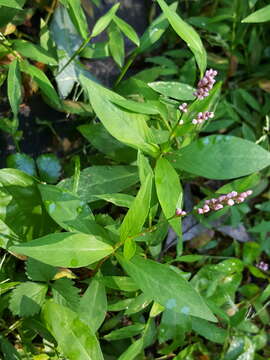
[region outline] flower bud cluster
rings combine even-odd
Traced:
[[[206,71],[204,76],[198,83],[196,91],[194,92],[194,96],[201,100],[208,96],[209,95],[209,91],[213,88],[214,83],[216,82],[215,77],[217,75],[217,71],[213,70],[214,69],[210,69]]]
[[[221,209],[225,206],[232,206],[236,203],[238,204],[244,202],[246,198],[252,194],[252,190],[247,190],[247,191],[240,193],[235,192],[237,191],[233,191],[225,195],[222,195],[217,198],[213,198],[205,201],[202,207],[197,209],[198,214],[203,214],[212,211],[216,211]]]
[[[205,112],[199,112],[196,119],[193,119],[192,122],[194,125],[201,124],[203,123],[210,118],[213,118],[214,117],[214,113],[212,112],[207,111]]]
[[[179,110],[183,112],[184,113],[186,113],[188,110],[187,105],[188,107],[187,103],[183,103],[179,106]]]
[[[269,267],[269,265],[263,261],[261,261],[255,266],[258,268],[263,271],[268,271]]]
[[[177,208],[175,214],[178,216],[185,216],[187,213],[180,208]]]

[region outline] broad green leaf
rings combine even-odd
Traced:
[[[124,43],[124,39],[122,34],[118,27],[113,23],[112,22],[108,28],[109,42],[109,48],[112,56],[114,60],[119,66],[121,69],[122,65],[123,67],[125,54]]]
[[[122,143],[114,138],[105,128],[101,122],[96,124],[87,124],[81,125],[77,128],[85,138],[90,142],[92,146],[99,150],[101,152],[105,154],[110,158],[118,162],[125,163],[129,163],[133,162],[136,158],[137,154],[136,150]]]
[[[25,61],[21,61],[21,67],[22,71],[26,73],[32,77],[34,81],[36,81],[45,97],[47,98],[50,103],[56,107],[56,108],[61,109],[61,104],[57,94],[55,90],[50,81],[43,71],[32,65]]]
[[[179,150],[168,156],[168,160],[172,161],[172,165],[177,168],[199,176],[201,176],[212,179],[230,179],[248,175],[254,172],[261,170],[270,164],[270,154],[266,150],[252,142],[237,137],[222,135],[213,135],[211,136],[202,138]]]
[[[44,235],[54,230],[55,227],[43,208],[42,205],[42,201],[34,179],[27,174],[16,169],[0,169],[0,219],[15,233],[20,236],[21,241],[27,240]]]
[[[157,195],[162,209],[166,218],[170,218],[175,215],[176,208],[182,208],[182,188],[179,179],[178,175],[172,166],[169,161],[164,158],[160,158],[157,162],[155,170],[155,180]],[[180,220],[181,219],[177,218],[170,221],[171,224],[178,234],[180,233]]]
[[[133,185],[138,182],[138,177],[137,168],[133,166],[93,166],[83,170],[80,175],[79,185],[78,190],[78,196],[83,200],[87,202],[96,201],[96,195],[107,194],[111,192],[119,192]],[[65,188],[72,191],[73,182],[73,178],[69,178],[62,181],[58,184],[61,188]]]
[[[109,245],[99,240],[94,236],[81,233],[67,233],[57,233],[48,235],[21,245],[13,246],[9,248],[10,251],[29,256],[40,261],[53,266],[69,267],[74,268],[86,266],[98,261],[113,252],[113,248]]]
[[[27,276],[30,280],[35,281],[47,282],[53,279],[53,278],[57,272],[56,268],[47,264],[45,264],[32,258],[28,258],[26,264],[25,271]]]
[[[25,154],[21,153],[15,153],[17,154],[12,154],[7,157],[7,166],[10,168],[14,168],[22,171],[32,176],[36,176],[36,168],[34,160],[29,156]]]
[[[135,236],[141,231],[145,221],[149,212],[151,196],[152,188],[152,174],[149,174],[142,185],[133,203],[125,217],[121,225],[120,230],[120,240],[125,241],[129,237]]]
[[[154,106],[148,103],[142,102],[136,102],[132,100],[124,99],[113,99],[112,102],[117,105],[133,112],[135,112],[143,114],[152,115],[159,114],[159,109]]]
[[[168,97],[171,97],[178,100],[193,100],[196,98],[193,94],[195,90],[195,89],[190,86],[190,85],[178,82],[171,82],[159,81],[157,82],[148,83],[148,84],[152,89],[161,94]]]
[[[114,193],[116,194],[107,194],[97,195],[96,197],[100,199],[102,199],[108,202],[112,203],[117,206],[121,207],[125,207],[130,208],[134,200],[134,197],[130,195],[126,194],[118,193]]]
[[[86,91],[90,100],[90,102],[96,114],[100,119],[105,127],[110,133],[113,136],[118,140],[128,145],[137,149],[140,149],[152,156],[156,157],[159,152],[158,146],[154,142],[153,134],[148,126],[144,115],[132,113],[121,109],[117,106],[113,104],[113,101],[119,99],[123,99],[121,96],[97,84],[81,75],[80,77],[80,81],[83,87]]]
[[[42,63],[52,65],[57,65],[58,63],[54,56],[40,46],[25,40],[14,40],[12,43],[14,50],[18,52],[23,56]]]
[[[58,187],[51,185],[47,185],[40,184],[38,187],[43,201],[45,206],[48,213],[60,226],[66,230],[70,231],[74,231],[91,233],[91,225],[90,220],[94,221],[94,217],[91,211],[86,202],[82,200],[76,195]]]
[[[270,21],[270,5],[268,5],[254,12],[242,20],[242,23],[259,23],[263,22]]]
[[[134,43],[138,46],[140,45],[140,40],[137,34],[133,28],[126,22],[122,19],[115,15],[114,14],[113,20],[121,31]]]
[[[181,18],[175,11],[171,10],[164,0],[157,0],[161,8],[169,22],[177,34],[185,41],[187,45],[193,53],[201,73],[202,76],[206,68],[207,62],[206,52],[204,48],[201,40],[197,32],[191,26],[181,19]]]
[[[196,318],[192,318],[192,328],[195,332],[214,343],[223,344],[226,340],[228,336],[228,332],[224,329],[220,328],[214,324],[210,323],[207,321],[203,319]]]
[[[176,312],[171,310],[165,309],[162,314],[161,320],[159,328],[159,333],[158,338],[160,343],[167,342],[165,341],[179,339],[177,340],[183,341],[185,337],[185,333],[191,331],[190,317]]]
[[[7,7],[21,10],[22,8],[20,2],[21,1],[15,0],[0,0],[0,6],[5,6]]]
[[[55,183],[59,179],[61,172],[61,165],[59,159],[53,154],[43,154],[38,157],[36,161],[40,177],[43,181],[50,183]]]
[[[77,311],[81,320],[87,324],[91,328],[94,334],[99,328],[105,319],[107,309],[107,301],[105,288],[104,284],[97,278],[94,278],[81,298],[79,306]]]
[[[140,45],[138,49],[136,49],[136,53],[141,53],[145,52],[148,48],[155,44],[162,36],[167,29],[169,25],[168,21],[163,13],[161,15],[157,17],[154,21],[152,21],[150,25],[146,30],[142,36],[140,40]],[[177,7],[177,2],[172,3],[169,8],[173,11],[176,11]]]
[[[19,285],[13,290],[11,298],[9,307],[13,314],[21,316],[21,317],[26,316],[32,316],[38,313],[41,309],[41,307],[45,300],[45,297],[48,287],[46,284],[36,283],[27,281]]]
[[[19,107],[22,102],[21,80],[21,75],[18,60],[14,59],[9,66],[8,74],[7,87],[8,97],[12,111],[14,115],[14,117],[17,117],[19,111]]]
[[[81,321],[76,313],[65,307],[47,300],[42,312],[44,322],[57,341],[58,345],[65,357],[66,357],[70,360],[103,360],[103,357],[98,340],[95,336],[90,327]]]
[[[80,35],[81,35],[83,39],[86,39],[88,35],[88,29],[87,20],[81,5],[81,1],[79,0],[65,0],[65,6],[67,6],[68,12],[72,21]]]
[[[162,264],[136,256],[135,256],[130,260],[125,259],[121,255],[117,255],[118,260],[128,274],[132,277],[135,282],[147,296],[168,309],[187,315],[190,315],[212,321],[216,322],[216,319],[203,300],[197,291],[189,284],[187,280],[173,270],[167,265]]]
[[[104,339],[111,341],[129,338],[134,336],[138,335],[144,330],[145,326],[144,324],[134,324],[132,325],[123,327],[123,328],[118,329],[114,330],[108,334],[104,336]]]
[[[128,304],[126,308],[125,315],[129,315],[137,313],[141,311],[147,307],[152,301],[152,300],[147,297],[144,293],[143,293],[138,296],[137,296]]]
[[[64,278],[57,280],[52,284],[52,289],[53,301],[58,304],[69,308],[75,312],[78,308],[80,298],[79,293],[78,295],[79,290],[70,279]]]
[[[91,35],[91,37],[95,37],[98,35],[107,28],[107,27],[113,19],[120,5],[120,3],[116,3],[106,14],[99,18],[95,25],[94,26]]]
[[[107,287],[112,289],[124,291],[131,292],[137,291],[139,288],[134,282],[132,278],[125,276],[103,276],[100,281]]]

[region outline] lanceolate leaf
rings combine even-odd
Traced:
[[[138,181],[138,174],[137,167],[133,166],[93,166],[83,170],[80,175],[78,190],[78,196],[83,200],[89,202],[96,201],[96,195],[106,194],[111,193],[119,192],[137,183]],[[57,185],[61,187],[72,191],[73,183],[73,178],[69,178],[62,181]]]
[[[155,170],[155,179],[157,194],[159,201],[166,218],[169,218],[175,215],[175,212],[177,207],[181,208],[182,204],[182,190],[178,175],[171,164],[164,158],[160,158],[157,162]],[[180,231],[180,222],[179,217],[170,221],[175,230],[179,233]]]
[[[135,255],[131,260],[127,260],[120,255],[116,256],[125,270],[133,279],[135,282],[148,297],[151,298],[168,309],[184,314],[190,315],[212,321],[217,321],[201,297],[191,285],[184,278],[169,267],[169,266],[145,259]]]
[[[194,54],[202,76],[204,72],[206,67],[207,61],[206,52],[204,48],[200,38],[198,34],[190,25],[183,21],[179,15],[175,11],[171,10],[164,0],[157,0],[161,8],[169,22],[177,34],[186,42],[188,46]]]
[[[82,75],[80,77],[80,81],[83,87],[86,91],[90,100],[91,105],[105,127],[111,134],[113,136],[120,141],[128,145],[137,149],[140,149],[150,155],[155,157],[159,152],[158,146],[154,143],[155,139],[150,129],[147,125],[144,115],[132,113],[120,108],[113,103],[115,99],[123,99],[121,96],[99,85]]]
[[[21,80],[21,76],[18,62],[17,58],[16,60],[15,58],[9,66],[8,75],[8,96],[12,111],[15,117],[17,117],[19,110],[19,105],[20,105],[22,101]]]
[[[99,343],[91,328],[81,321],[76,313],[69,309],[61,305],[48,301],[43,308],[43,318],[46,325],[57,341],[58,345],[65,357],[66,357],[70,360],[103,360],[103,356],[100,347]]]
[[[136,235],[140,232],[143,226],[149,211],[151,197],[152,185],[152,174],[149,174],[142,185],[134,201],[124,219],[122,224],[120,228],[120,240],[125,241],[128,237]]]
[[[268,5],[256,11],[248,16],[241,21],[244,23],[259,23],[263,22],[270,21],[270,5]]]
[[[115,15],[114,14],[113,20],[122,32],[133,42],[138,46],[139,46],[140,42],[140,40],[137,34],[131,26],[122,19]]]
[[[80,303],[77,311],[82,321],[86,323],[90,327],[94,334],[98,330],[105,318],[107,310],[107,301],[105,287],[103,283],[96,278],[94,278],[80,300]]]
[[[105,15],[98,19],[97,23],[94,26],[91,36],[94,37],[98,35],[103,31],[105,30],[112,20],[120,5],[120,3],[118,3],[114,5]]]
[[[25,40],[14,40],[12,44],[13,44],[14,51],[15,50],[25,57],[44,63],[44,64],[57,65],[57,61],[52,54],[51,54],[46,50],[40,46]]]
[[[190,86],[190,85],[178,82],[172,82],[158,81],[156,82],[148,83],[148,84],[152,89],[165,96],[180,100],[193,100],[196,98],[193,94],[195,90],[195,89]]]
[[[21,10],[22,8],[20,4],[20,1],[18,0],[0,0],[0,6],[5,6],[7,7]]]
[[[202,138],[181,149],[176,151],[168,157],[174,167],[197,175],[212,179],[230,179],[248,175],[254,172],[256,172],[270,165],[270,153],[254,143],[237,137],[221,135],[213,135],[211,136]]]
[[[113,248],[109,245],[99,240],[94,236],[81,233],[69,233],[59,233],[51,234],[18,246],[11,246],[9,249],[10,251],[28,256],[50,265],[75,268],[79,267],[86,266],[99,260],[113,252]]]

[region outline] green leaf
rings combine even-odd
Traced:
[[[20,4],[20,1],[18,0],[0,0],[0,6],[5,6],[11,8],[22,10],[22,8]]]
[[[41,47],[41,46],[37,45],[25,40],[14,40],[12,43],[13,49],[18,52],[23,56],[42,63],[52,65],[57,65],[58,63],[55,57],[48,51]]]
[[[265,22],[270,20],[270,5],[268,5],[254,12],[242,20],[242,23],[258,23]]]
[[[103,283],[96,278],[94,278],[81,298],[79,306],[77,311],[81,320],[87,324],[91,328],[94,334],[99,329],[105,318],[107,310],[107,301],[105,287]]]
[[[53,279],[53,278],[57,272],[57,269],[54,267],[43,263],[34,259],[30,258],[28,258],[26,264],[26,274],[30,280],[35,281],[40,281],[47,282]]]
[[[142,293],[134,298],[128,305],[126,308],[125,315],[129,315],[137,313],[141,311],[147,307],[151,302],[152,300],[147,297],[144,293]]]
[[[38,157],[36,161],[37,162],[37,166],[39,173],[41,179],[46,182],[51,183],[55,183],[59,179],[61,172],[61,165],[59,159],[53,154],[43,154]]]
[[[106,287],[113,289],[118,290],[129,292],[133,292],[138,290],[139,288],[134,282],[132,278],[125,276],[103,276],[100,281],[102,281]]]
[[[1,335],[0,336],[0,347],[5,359],[14,360],[20,360],[22,359],[20,355],[12,344],[5,338]]]
[[[140,40],[140,46],[136,51],[136,53],[141,53],[145,52],[148,48],[152,47],[162,36],[167,29],[169,25],[168,21],[164,15],[164,14],[159,15],[154,21],[152,21],[150,25],[146,30],[142,36]],[[178,2],[173,2],[175,3],[171,4],[169,8],[174,12],[177,8]]]
[[[119,192],[133,185],[138,182],[138,177],[137,168],[133,166],[93,166],[83,170],[80,175],[78,191],[78,195],[83,201],[89,202],[96,201],[96,195],[106,194],[115,192]],[[61,188],[65,188],[72,191],[73,182],[73,178],[69,178],[62,181],[58,184]]]
[[[76,313],[66,307],[47,301],[42,311],[43,318],[46,325],[57,341],[58,345],[65,357],[66,357],[70,360],[103,360],[103,357],[98,340],[95,336],[90,327],[81,321]]]
[[[118,329],[114,330],[108,334],[104,336],[104,339],[111,341],[129,338],[135,336],[139,334],[144,330],[145,326],[144,324],[136,324],[128,326]]]
[[[156,164],[155,173],[155,180],[157,195],[162,209],[166,218],[170,218],[175,215],[176,208],[182,208],[182,190],[178,175],[170,163],[164,158],[159,158]],[[171,224],[178,234],[180,233],[180,222],[179,217],[170,221]]]
[[[125,207],[130,208],[134,200],[134,197],[130,195],[126,194],[118,193],[114,193],[116,194],[104,194],[95,196],[99,199],[102,199],[108,202],[112,203],[117,206],[121,207]]]
[[[72,22],[68,12],[68,9],[60,4],[53,13],[52,20],[50,24],[50,30],[54,41],[57,47],[58,54],[59,60],[58,68],[58,72],[62,69],[64,65],[68,62],[71,57],[78,49],[82,41],[81,37],[78,33]],[[57,74],[55,78],[60,96],[65,99],[68,96],[77,80],[77,70],[76,61],[72,61],[61,73]]]
[[[32,176],[36,176],[36,172],[35,161],[29,156],[25,154],[21,153],[15,153],[17,154],[12,154],[7,157],[7,166],[10,168],[14,168],[22,171]]]
[[[0,169],[0,187],[1,191],[0,204],[0,219],[15,233],[20,236],[21,240],[29,240],[34,237],[38,237],[49,232],[54,230],[55,228],[42,206],[42,201],[34,179],[27,174],[16,169]]]
[[[118,140],[130,146],[143,151],[154,157],[158,154],[159,150],[157,145],[154,142],[153,134],[148,126],[144,115],[132,113],[121,109],[112,103],[113,101],[119,99],[123,99],[121,96],[97,84],[81,75],[80,80],[82,86],[86,91],[90,100],[90,102],[97,116],[98,116],[105,127],[110,133],[113,136]]]
[[[90,220],[94,221],[94,217],[91,211],[86,202],[82,200],[77,196],[71,193],[64,189],[51,185],[44,185],[40,184],[38,187],[41,194],[42,199],[45,205],[46,209],[48,213],[60,226],[66,230],[70,231],[87,232],[91,231],[90,224]]]
[[[135,112],[143,114],[152,115],[159,114],[159,109],[154,106],[151,104],[144,102],[137,102],[132,100],[124,99],[117,99],[119,98],[111,100],[113,103],[133,112]]]
[[[87,39],[88,33],[88,31],[87,20],[81,5],[81,1],[79,0],[65,0],[65,6],[67,7],[69,15],[78,32],[82,37],[83,39]]]
[[[120,240],[125,241],[129,237],[135,236],[141,231],[145,221],[149,212],[151,196],[152,188],[152,174],[149,174],[142,185],[133,203],[125,217],[121,225],[120,230]]]
[[[161,94],[165,96],[180,100],[193,100],[196,98],[193,94],[195,90],[195,89],[190,86],[190,85],[178,82],[171,82],[160,81],[156,82],[148,83],[148,84],[152,89]]]
[[[12,111],[14,115],[14,117],[17,117],[19,111],[19,107],[22,102],[21,80],[21,75],[18,60],[14,59],[9,66],[7,83],[7,87],[8,97]]]
[[[40,261],[53,266],[71,267],[72,268],[83,267],[98,261],[113,252],[113,248],[109,245],[99,240],[94,236],[81,233],[67,233],[57,233],[48,235],[21,245],[13,246],[9,248],[10,251],[32,257]]]
[[[143,340],[143,338],[139,338],[141,339],[137,340],[129,346],[129,348],[117,359],[120,360],[132,360],[136,358],[142,352],[144,343]]]
[[[119,66],[120,68],[123,66],[124,60],[125,55],[124,40],[122,33],[114,23],[111,23],[109,27],[108,26],[109,44],[109,48],[112,56],[114,60]]]
[[[140,44],[140,40],[137,34],[133,28],[127,23],[122,19],[115,15],[114,14],[113,20],[121,31],[136,45],[139,46]]]
[[[136,256],[129,260],[125,259],[121,255],[117,255],[117,258],[125,270],[132,278],[135,282],[147,296],[168,309],[184,314],[202,318],[211,321],[216,321],[216,319],[199,294],[181,275],[172,270],[169,266],[162,264]]]
[[[43,71],[32,65],[25,61],[23,61],[19,64],[21,64],[21,70],[31,76],[35,82],[39,85],[41,91],[51,104],[57,108],[57,109],[61,109],[61,103],[55,90],[50,81]]]
[[[13,314],[13,315],[26,316],[32,316],[38,313],[41,309],[41,307],[45,300],[45,296],[48,288],[46,284],[43,284],[31,282],[23,282],[13,290],[11,298],[9,307]]]
[[[248,141],[237,137],[221,135],[213,135],[198,140],[168,156],[168,159],[172,161],[173,166],[184,171],[211,179],[231,179],[247,175],[260,170],[270,165],[270,154],[260,146]]]
[[[187,45],[193,53],[201,73],[202,76],[206,68],[207,63],[207,59],[206,52],[204,48],[201,40],[197,32],[191,26],[181,19],[181,18],[175,11],[171,10],[164,0],[157,0],[161,8],[169,22],[175,31],[187,44]]]
[[[107,27],[113,19],[120,5],[120,3],[116,3],[106,14],[99,18],[95,25],[94,26],[91,35],[91,37],[95,37],[98,35],[107,28]]]
[[[75,311],[78,309],[79,301],[80,301],[80,297],[78,293],[79,289],[75,287],[73,281],[67,278],[63,278],[56,281],[52,284],[52,289],[53,301],[58,304],[69,308]]]
[[[220,328],[214,324],[210,323],[203,319],[196,318],[192,318],[192,329],[197,333],[213,343],[224,344],[228,336],[228,332],[224,329]]]

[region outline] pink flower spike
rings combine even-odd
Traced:
[[[214,206],[214,210],[217,211],[223,208],[223,205],[221,204],[217,204]]]
[[[204,213],[209,212],[210,211],[210,207],[208,205],[204,205],[203,208]]]
[[[227,201],[227,205],[232,206],[234,205],[234,200],[230,199]]]
[[[210,204],[211,201],[209,200],[205,200],[205,204]]]
[[[248,197],[248,194],[245,192],[243,192],[239,195],[244,198]]]
[[[201,208],[199,208],[197,209],[198,213],[199,214],[203,214],[204,212],[205,211]]]

